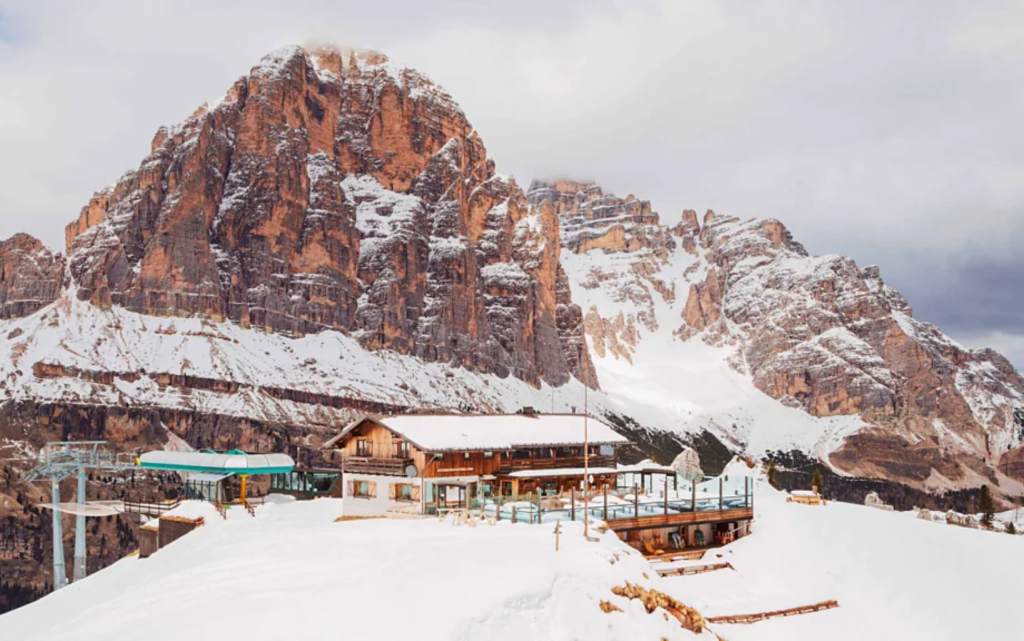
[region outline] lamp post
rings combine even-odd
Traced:
[[[580,352],[578,360],[578,366],[580,367],[581,377],[587,379],[584,383],[584,393],[585,397],[584,410],[584,494],[583,498],[584,504],[584,533],[585,539],[589,539],[589,428],[588,421],[589,417],[588,394],[588,387],[589,377],[584,365],[583,353],[586,348],[585,335],[581,319],[581,333],[583,341],[580,347]]]

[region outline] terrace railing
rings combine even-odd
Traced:
[[[582,520],[589,514],[590,518],[606,521],[612,529],[666,526],[745,519],[753,517],[753,486],[749,480],[739,476],[731,482],[714,479],[694,488],[682,488],[677,491],[662,491],[660,495],[644,494],[638,491],[616,492],[609,489],[592,491],[586,503],[582,492],[555,494],[534,493],[516,496],[474,497],[469,500],[469,508],[474,511],[481,509],[489,516],[497,514],[498,519],[527,523]]]

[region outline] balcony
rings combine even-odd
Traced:
[[[413,458],[344,456],[341,461],[340,466],[343,473],[353,473],[392,476],[405,476],[407,468],[413,464]]]
[[[566,457],[528,458],[516,459],[507,459],[502,461],[500,473],[507,474],[511,472],[529,470],[547,470],[563,468],[584,468],[584,456]],[[591,455],[588,464],[590,468],[615,468],[615,456]]]

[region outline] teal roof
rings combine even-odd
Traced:
[[[140,466],[145,469],[149,469],[217,474],[261,475],[291,472],[295,465],[291,457],[285,454],[249,454],[236,450],[223,453],[209,451],[197,452],[156,451],[142,454],[140,458]]]

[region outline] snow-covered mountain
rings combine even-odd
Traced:
[[[991,350],[970,350],[956,343],[934,326],[914,318],[909,302],[882,281],[877,267],[859,268],[852,258],[836,255],[812,256],[777,220],[740,220],[708,212],[701,223],[691,210],[674,226],[663,225],[648,201],[605,194],[596,184],[570,181],[535,181],[528,193],[530,202],[543,211],[551,208],[561,219],[562,261],[573,287],[573,299],[585,309],[585,324],[603,389],[620,408],[641,407],[661,415],[657,426],[692,432],[707,428],[735,448],[757,454],[770,450],[800,449],[815,454],[841,473],[880,477],[934,490],[996,482],[1006,491],[1018,491],[1023,478],[1024,381],[1005,358]]]
[[[777,221],[746,221],[685,211],[679,225],[664,225],[647,201],[604,194],[597,185],[567,181],[534,184],[526,195],[513,179],[498,173],[480,138],[452,97],[423,75],[374,52],[289,47],[268,55],[214,104],[204,105],[180,125],[159,129],[142,164],[93,197],[67,229],[66,258],[22,234],[0,241],[0,550],[17,550],[3,562],[6,576],[39,586],[48,551],[3,538],[48,527],[27,505],[40,497],[16,481],[33,449],[49,439],[105,439],[116,447],[150,449],[182,438],[195,447],[284,450],[315,463],[317,443],[357,413],[445,408],[457,411],[583,410],[585,382],[591,409],[669,457],[685,442],[705,444],[724,465],[730,450],[754,455],[793,448],[812,453],[841,473],[869,475],[934,489],[996,483],[1005,493],[1024,491],[1024,380],[994,351],[965,349],[913,315],[910,307],[877,273],[842,256],[810,256]]]

